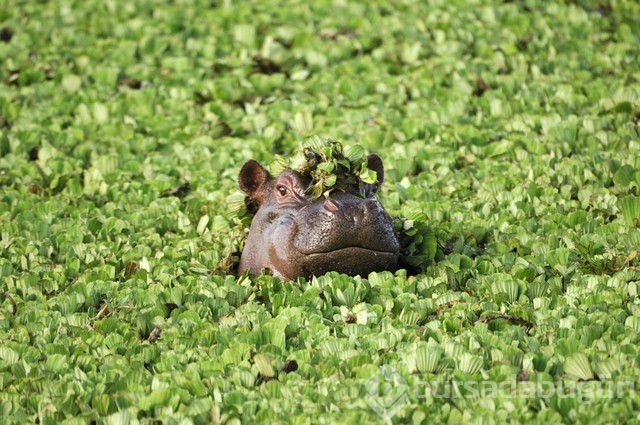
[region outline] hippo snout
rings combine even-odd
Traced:
[[[380,213],[381,209],[376,200],[372,199],[363,199],[350,205],[343,205],[339,203],[334,199],[329,198],[324,201],[323,206],[326,211],[337,214],[341,218],[349,222],[357,223],[365,221],[369,219],[373,215]]]
[[[294,240],[294,246],[301,254],[306,255],[331,252],[350,247],[384,253],[392,253],[398,256],[399,248],[398,241],[393,231],[393,221],[375,198],[369,198],[363,199],[354,195],[343,193],[339,193],[325,200],[321,200],[305,207],[297,219],[298,231]]]

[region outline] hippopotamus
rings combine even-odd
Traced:
[[[250,202],[257,204],[258,208],[253,218],[238,269],[239,274],[259,275],[263,269],[269,269],[273,275],[283,280],[294,280],[299,277],[321,276],[330,270],[354,276],[367,275],[372,271],[395,270],[398,263],[400,247],[391,218],[376,198],[376,193],[384,178],[383,162],[376,154],[367,155],[367,167],[376,173],[377,181],[373,184],[360,183],[358,189],[331,192],[328,196],[315,199],[309,196],[307,189],[312,179],[288,167],[275,178],[258,161],[250,160],[242,166],[237,183]]]

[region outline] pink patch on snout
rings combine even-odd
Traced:
[[[338,205],[333,201],[329,199],[326,199],[323,205],[325,209],[326,210],[333,213],[338,211],[339,209]]]

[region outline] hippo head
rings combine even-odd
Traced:
[[[274,275],[284,280],[321,275],[329,271],[335,271],[351,275],[366,275],[372,271],[395,270],[399,255],[399,244],[393,228],[393,221],[377,200],[375,194],[384,177],[382,161],[377,155],[368,155],[367,167],[377,173],[377,182],[365,185],[363,190],[332,192],[327,198],[311,199],[307,191],[311,179],[289,168],[276,177],[272,177],[266,169],[254,160],[248,161],[241,169],[238,180],[240,188],[250,200],[258,204],[258,209],[252,221],[247,241],[241,256],[238,272],[258,275],[262,269],[270,269]]]

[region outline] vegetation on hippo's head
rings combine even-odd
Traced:
[[[334,191],[357,191],[362,194],[364,184],[374,184],[377,179],[377,173],[367,167],[368,161],[363,147],[356,144],[343,147],[341,143],[330,138],[318,136],[312,136],[306,141],[304,147],[288,161],[281,157],[276,157],[270,166],[271,173],[277,175],[285,169],[290,168],[299,172],[304,176],[308,176],[312,179],[307,191],[311,199],[316,199],[323,195],[327,196]]]

